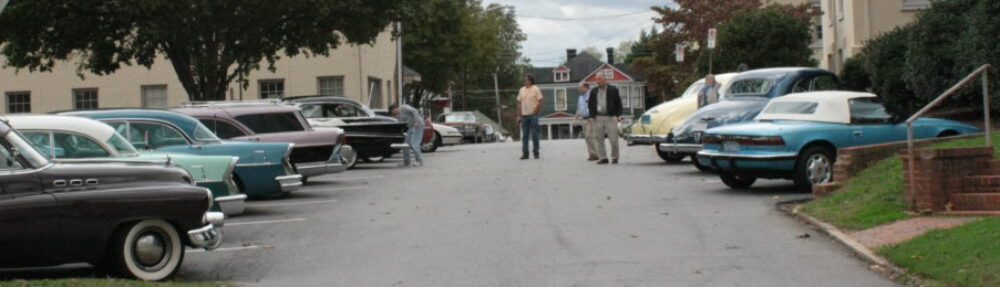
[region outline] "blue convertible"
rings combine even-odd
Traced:
[[[302,186],[302,176],[295,173],[289,159],[292,143],[267,143],[232,141],[223,141],[196,119],[180,113],[168,111],[140,109],[114,109],[107,110],[68,112],[61,114],[85,117],[105,122],[115,128],[118,133],[125,137],[138,149],[204,155],[223,155],[239,157],[234,173],[236,184],[248,197],[257,198],[286,194]]]
[[[877,100],[875,94],[836,91],[793,94],[772,100],[754,122],[726,126],[707,130],[702,138],[705,148],[696,155],[699,163],[718,172],[723,182],[732,188],[746,188],[753,184],[757,178],[779,178],[792,179],[799,188],[808,189],[814,184],[831,182],[833,166],[838,148],[906,140],[906,124],[894,119]],[[978,128],[963,123],[941,119],[921,118],[914,123],[914,135],[916,139],[950,136],[979,132]]]

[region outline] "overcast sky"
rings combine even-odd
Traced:
[[[527,40],[523,44],[523,54],[532,60],[534,66],[554,66],[565,61],[565,49],[570,48],[582,49],[589,46],[597,47],[603,53],[606,47],[616,47],[623,41],[637,39],[641,30],[648,30],[655,24],[652,19],[657,14],[650,9],[651,6],[675,5],[670,0],[580,0],[576,1],[564,0],[483,0],[485,6],[495,3],[514,7],[520,27],[527,36]]]

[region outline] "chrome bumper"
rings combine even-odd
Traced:
[[[291,175],[279,176],[274,179],[279,183],[282,192],[289,192],[294,191],[300,188],[303,184],[302,180],[303,176],[300,174],[295,174]]]
[[[203,227],[189,231],[188,232],[188,237],[192,246],[198,248],[203,248],[206,250],[211,250],[215,249],[221,245],[223,236],[221,230],[217,229],[213,224],[209,224]]]
[[[625,134],[624,137],[627,142],[638,144],[655,144],[662,143],[666,141],[667,137],[663,135],[636,134]]]
[[[665,152],[681,154],[694,154],[699,152],[703,148],[701,144],[692,144],[670,143],[660,143],[659,146],[659,150]]]
[[[218,197],[215,198],[216,205],[217,204],[222,212],[226,215],[235,215],[242,214],[245,209],[245,202],[248,195],[242,194],[228,196]]]
[[[329,157],[326,162],[315,162],[296,164],[296,169],[299,174],[306,177],[316,176],[331,173],[339,173],[344,171],[349,167],[344,164],[345,160],[342,159],[342,150],[350,149],[353,151],[350,146],[338,145],[332,150],[330,157]]]
[[[442,145],[457,145],[462,143],[462,141],[463,137],[459,135],[460,136],[442,136]]]
[[[721,160],[751,160],[763,161],[786,160],[793,160],[798,158],[798,154],[793,152],[789,153],[765,154],[738,154],[720,153],[713,151],[701,151],[697,153],[697,157],[701,158]]]

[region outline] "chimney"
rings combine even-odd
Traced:
[[[568,61],[576,57],[577,53],[577,50],[575,49],[568,49],[566,50],[567,54],[567,61]]]
[[[607,49],[606,47],[607,57],[607,63],[613,65],[615,64],[614,58],[615,58],[614,48],[610,47],[608,47]]]

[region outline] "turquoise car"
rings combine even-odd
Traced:
[[[289,160],[293,144],[289,143],[271,143],[228,141],[221,140],[198,120],[186,115],[170,111],[146,109],[111,109],[107,110],[78,111],[61,113],[61,115],[78,116],[97,120],[108,124],[139,150],[153,150],[163,152],[202,155],[217,155],[239,157],[234,172],[234,180],[239,188],[251,198],[265,198],[286,195],[302,186],[302,176],[296,173]]]
[[[212,192],[215,203],[211,209],[230,215],[242,214],[247,196],[241,193],[234,181],[232,174],[238,158],[230,156],[202,156],[182,154],[172,154],[155,151],[138,152],[121,136],[106,124],[93,120],[75,117],[59,116],[7,116],[10,125],[16,129],[42,154],[51,159],[74,161],[81,159],[112,159],[121,161],[154,162],[175,165],[184,169],[198,186],[209,188]]]
[[[839,148],[903,141],[907,139],[906,125],[897,118],[887,113],[874,94],[838,91],[793,94],[771,100],[753,122],[723,126],[707,130],[702,138],[704,149],[696,154],[699,163],[718,173],[723,183],[733,188],[748,188],[759,178],[775,178],[792,179],[798,187],[808,190],[815,184],[830,182],[833,176],[833,165]],[[914,122],[914,138],[919,139],[960,135],[981,132],[979,128],[964,123],[942,119],[922,118]]]

